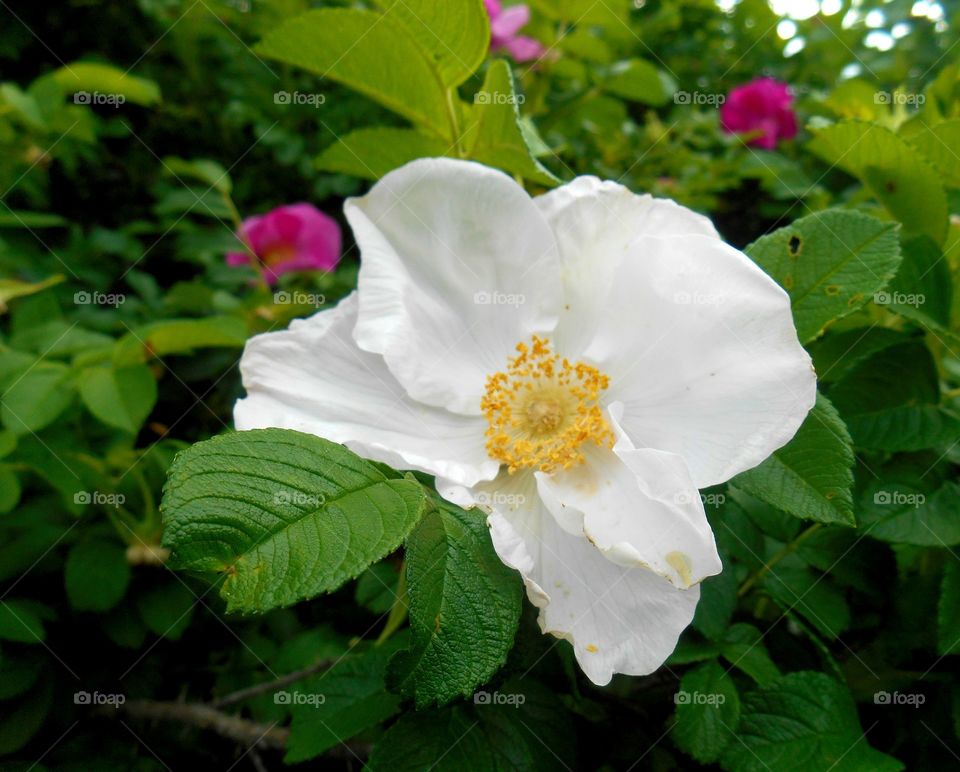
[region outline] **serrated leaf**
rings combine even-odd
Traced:
[[[474,97],[474,103],[467,113],[467,124],[463,133],[468,139],[468,157],[472,159],[504,170],[541,184],[552,186],[558,182],[557,178],[537,161],[533,154],[521,127],[518,106],[519,98],[516,92],[513,75],[508,64],[503,60],[496,60],[488,68],[482,88]]]
[[[572,721],[557,697],[530,678],[505,683],[495,692],[478,693],[473,704],[458,703],[448,707],[406,713],[377,743],[369,760],[370,772],[421,772],[427,768],[437,772],[461,772],[465,770],[490,770],[518,772],[547,772],[573,769],[575,765],[574,734]]]
[[[904,768],[899,761],[870,747],[863,736],[855,706],[846,686],[820,672],[799,671],[784,676],[767,686],[742,696],[740,728],[737,733],[738,741],[729,744],[721,760],[722,768],[736,772],[806,772],[829,769],[833,772],[893,772]]]
[[[82,372],[79,381],[79,393],[85,405],[96,417],[106,424],[132,434],[137,433],[155,405],[157,398],[157,384],[149,368],[145,365],[132,365],[125,367],[91,367]]]
[[[448,156],[453,148],[447,141],[423,134],[412,129],[389,127],[375,127],[358,129],[338,139],[321,153],[317,160],[318,168],[328,171],[343,173],[371,180],[379,179],[390,171],[418,158]]]
[[[941,122],[931,126],[921,121],[917,131],[909,137],[909,141],[925,158],[937,172],[945,185],[954,188],[960,187],[960,157],[957,152],[960,147],[960,118]]]
[[[701,763],[711,763],[717,760],[731,741],[740,717],[740,701],[736,687],[732,679],[715,660],[685,673],[680,681],[679,690],[674,698],[677,704],[676,720],[671,733],[673,740],[680,749]]]
[[[388,680],[393,688],[415,699],[418,708],[435,703],[444,704],[458,696],[469,696],[504,664],[516,632],[522,603],[522,586],[515,572],[503,564],[494,551],[483,517],[476,510],[468,512],[445,502],[438,502],[437,506],[425,515],[407,541],[407,567],[408,607],[413,641],[409,651],[399,653],[391,663]]]
[[[900,263],[900,251],[895,226],[857,212],[842,210],[826,210],[798,219],[792,224],[760,238],[746,248],[747,254],[789,293],[800,342],[806,342],[818,336],[827,325],[864,305],[893,278]]]
[[[943,243],[947,228],[948,214],[946,196],[936,172],[918,151],[888,129],[879,125],[855,121],[831,125],[817,130],[810,144],[811,150],[825,160],[838,166],[860,179],[895,218],[901,221],[909,235],[925,234],[939,245]]]
[[[482,0],[445,0],[441,3],[434,0],[377,0],[377,4],[383,8],[386,14],[399,21],[432,62],[445,86],[458,86],[477,70],[486,57],[490,43],[490,22]]]
[[[743,671],[759,684],[764,685],[779,677],[780,671],[771,658],[763,641],[764,634],[751,624],[740,623],[732,626],[726,631],[719,645],[722,656],[733,666]]]
[[[829,523],[854,524],[852,492],[854,456],[846,427],[829,400],[818,394],[817,402],[792,440],[760,465],[737,476],[732,483],[752,495],[798,517]]]
[[[221,591],[230,611],[261,612],[333,590],[397,548],[419,519],[425,504],[424,488],[415,480],[386,478],[385,474],[341,445],[299,432],[277,429],[264,429],[223,435],[197,444],[178,455],[171,467],[163,496],[164,542],[181,568],[226,573]]]
[[[887,542],[937,547],[960,545],[960,519],[956,516],[960,507],[960,484],[949,480],[933,492],[926,492],[914,489],[904,483],[876,481],[867,486],[861,499],[861,526],[873,537]]]
[[[949,265],[940,248],[926,236],[905,240],[902,245],[903,258],[896,276],[889,285],[888,290],[875,296],[875,302],[922,323],[949,327],[953,292],[953,285]]]
[[[77,543],[68,554],[64,568],[66,590],[71,606],[78,610],[103,611],[111,609],[123,598],[130,580],[130,566],[124,548],[118,543],[99,540],[90,540]]]
[[[850,626],[850,610],[844,596],[832,583],[829,579],[802,568],[785,567],[781,565],[771,571],[764,577],[763,586],[784,612],[796,612],[806,619],[826,638],[834,640]]]
[[[361,655],[343,658],[329,670],[298,685],[292,692],[298,692],[314,699],[302,699],[293,704],[290,736],[284,761],[289,764],[313,758],[345,742],[357,734],[388,719],[398,711],[401,698],[385,691],[384,675],[390,652],[375,649]]]
[[[318,75],[335,80],[371,98],[393,111],[452,140],[447,110],[446,91],[438,71],[400,22],[393,20],[390,16],[353,8],[323,8],[292,18],[268,34],[254,49],[257,54],[303,68]]]

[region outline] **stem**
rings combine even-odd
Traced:
[[[466,158],[466,153],[461,143],[461,131],[457,114],[455,90],[453,87],[449,87],[446,92],[446,106],[449,120],[454,141],[454,147],[458,158]]]
[[[772,568],[786,557],[794,552],[801,543],[822,527],[823,523],[815,523],[801,533],[788,543],[759,569],[747,579],[739,589],[737,594],[739,598],[747,594],[757,582],[770,572]]]
[[[406,619],[408,614],[406,570],[406,563],[404,559],[397,584],[396,599],[391,609],[383,630],[374,645],[379,646],[388,640],[391,635],[399,629]]]
[[[270,681],[252,685],[228,694],[211,702],[210,707],[219,708],[234,704],[259,695],[277,691],[283,687],[304,679],[317,673],[328,669],[334,664],[335,660],[323,659],[310,666]]]

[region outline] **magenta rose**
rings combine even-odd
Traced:
[[[244,220],[239,237],[246,242],[260,261],[265,279],[273,285],[282,274],[293,271],[329,271],[334,269],[340,260],[342,239],[340,226],[335,220],[307,202],[278,207],[263,215],[252,216]],[[226,254],[226,262],[232,266],[247,265],[251,261],[249,252],[234,251]]]
[[[792,107],[793,97],[787,84],[768,77],[760,77],[731,90],[720,110],[721,125],[727,133],[750,133],[755,135],[747,144],[772,150],[780,139],[792,139],[797,133],[796,117]]]
[[[539,58],[545,52],[543,47],[536,39],[518,34],[519,30],[529,22],[530,12],[526,5],[516,5],[503,9],[499,0],[484,0],[491,26],[491,52],[506,50],[516,62],[524,62]]]

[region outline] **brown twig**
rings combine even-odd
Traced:
[[[286,686],[328,669],[334,664],[336,660],[324,659],[308,667],[288,674],[274,680],[252,685],[238,690],[213,700],[210,705],[215,708],[219,708],[234,704],[259,695],[277,691]]]

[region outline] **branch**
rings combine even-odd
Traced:
[[[210,705],[215,708],[225,707],[261,694],[274,692],[284,687],[322,671],[330,668],[338,660],[324,659],[310,666],[278,678],[274,680],[252,685],[213,700]]]

